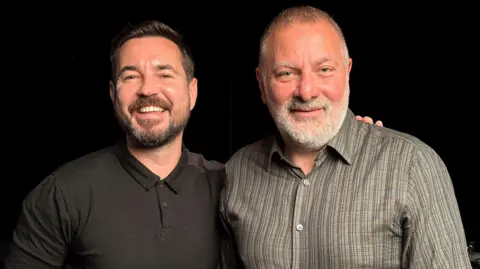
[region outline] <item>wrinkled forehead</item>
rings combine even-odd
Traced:
[[[135,67],[136,70],[141,71],[153,71],[162,66],[168,66],[178,71],[183,71],[182,64],[182,56],[180,51],[176,44],[169,40],[161,37],[144,37],[132,39],[123,44],[118,53],[118,62],[117,69],[120,70],[126,66]]]
[[[267,42],[266,55],[271,61],[300,61],[320,59],[329,59],[339,62],[343,60],[344,56],[341,38],[329,22],[323,20],[315,22],[303,22],[286,24],[277,26],[272,32]]]

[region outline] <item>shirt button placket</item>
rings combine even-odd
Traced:
[[[307,188],[310,184],[309,180],[304,178],[300,181],[297,181],[297,189],[294,208],[294,218],[293,220],[294,226],[292,230],[293,234],[293,267],[291,268],[299,268],[300,264],[302,264],[302,261],[300,261],[300,245],[301,247],[300,241],[303,236],[304,225],[303,222],[303,212],[308,209],[305,208],[305,204],[307,195]]]

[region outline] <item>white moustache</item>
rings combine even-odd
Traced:
[[[310,102],[302,103],[298,101],[294,101],[287,107],[291,110],[312,110],[323,109],[327,110],[331,108],[331,104],[330,102],[325,100],[316,99]]]

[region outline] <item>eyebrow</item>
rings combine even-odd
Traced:
[[[168,64],[159,64],[154,66],[157,71],[168,70],[170,70],[176,74],[178,74],[178,72],[174,69],[172,65]],[[128,65],[121,68],[118,75],[119,77],[124,73],[127,71],[136,71],[138,70],[136,66],[132,65]]]
[[[274,67],[275,67],[274,69],[280,68],[283,67],[290,68],[294,69],[298,67],[290,63],[286,62],[278,62],[280,63],[276,63]],[[335,63],[337,62],[328,57],[322,57],[324,58],[320,58],[316,63],[318,65],[322,64],[326,62],[327,62],[331,61]]]
[[[126,66],[125,66],[121,68],[118,74],[118,78],[119,77],[124,73],[127,71],[135,71],[137,70],[136,66],[130,65]]]
[[[155,69],[157,69],[157,71],[168,70],[170,70],[177,74],[178,74],[178,73],[172,65],[168,64],[164,64],[160,65],[155,65]]]

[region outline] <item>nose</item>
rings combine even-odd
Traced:
[[[304,101],[308,101],[317,97],[318,97],[319,93],[318,89],[315,85],[315,76],[307,73],[303,73],[300,78],[299,84],[298,87],[298,97],[299,97]]]
[[[139,96],[149,96],[156,95],[158,92],[158,85],[156,85],[156,82],[154,78],[148,78],[146,75],[143,80],[141,85],[138,90],[137,93]]]

